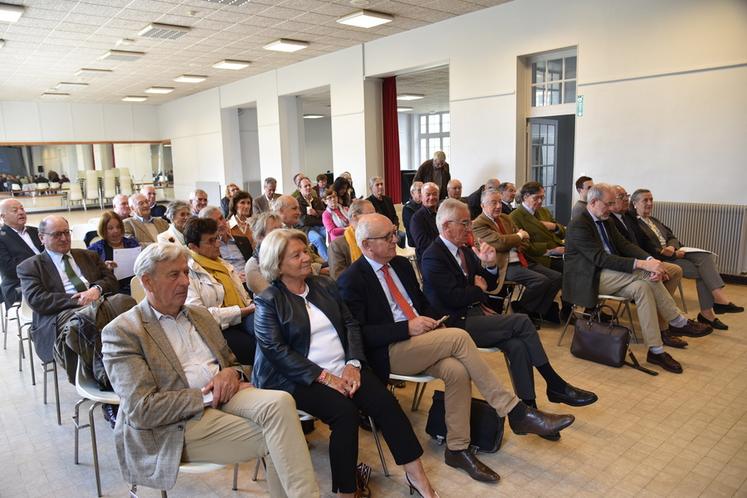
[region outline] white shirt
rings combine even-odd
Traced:
[[[446,246],[456,261],[460,268],[462,268],[462,272],[464,273],[464,269],[462,267],[461,259],[458,254],[459,247],[449,241],[442,236],[439,236]],[[497,266],[492,268],[486,268],[487,271],[496,276],[498,272]]]
[[[178,314],[175,318],[171,316],[163,314],[151,307],[170,343],[185,373],[190,388],[203,389],[221,369],[217,359],[189,319],[184,308]],[[203,395],[203,401],[206,405],[212,402],[212,392]]]
[[[529,213],[533,215],[535,214],[535,210],[529,206],[525,203],[522,203],[522,205]]]
[[[35,245],[32,240],[30,235],[25,227],[20,231],[14,228],[9,226],[9,228],[13,229],[21,238],[31,249],[35,254],[40,254],[40,252]]]
[[[371,266],[386,296],[393,316],[394,322],[408,321],[404,312],[395,301],[391,294],[382,270],[384,265],[373,260],[364,255],[365,258]],[[395,285],[401,294],[407,301],[417,316],[418,314],[412,301],[401,281],[392,267],[388,265],[389,269],[389,273]]]
[[[308,286],[306,286],[304,293],[299,295],[305,301],[310,324],[310,341],[309,352],[307,358],[329,372],[336,376],[341,376],[346,364],[345,359],[345,354],[342,343],[334,326],[325,314],[317,307],[306,299],[309,292]]]
[[[65,270],[63,259],[63,254],[47,250],[48,253],[57,270],[67,294],[74,294],[78,292],[70,280]],[[68,252],[69,260],[71,266],[73,270],[87,288],[91,285],[83,275],[82,272],[75,261],[70,252]]]

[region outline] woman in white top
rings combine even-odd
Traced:
[[[184,227],[191,214],[190,206],[186,202],[180,201],[172,201],[167,206],[165,215],[171,222],[169,228],[164,232],[158,234],[157,239],[158,243],[178,243],[182,245],[186,245],[184,239],[183,233]]]

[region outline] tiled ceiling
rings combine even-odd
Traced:
[[[442,66],[434,69],[404,74],[397,76],[396,81],[398,95],[407,94],[415,94],[424,95],[423,99],[408,101],[399,101],[400,107],[411,107],[414,113],[421,114],[448,111],[449,107],[449,66]]]
[[[175,91],[166,95],[149,95],[149,103],[160,103],[310,58],[491,6],[503,3],[508,0],[251,0],[242,6],[230,6],[199,0],[0,0],[25,6],[25,12],[17,23],[0,23],[0,38],[5,40],[5,47],[0,49],[0,100],[39,100],[41,93],[52,90],[59,82],[82,81],[90,83],[88,87],[70,91],[69,102],[117,102],[126,95],[144,95],[144,90],[151,86],[176,87]],[[375,28],[363,29],[338,24],[335,20],[362,8],[393,14],[394,21]],[[151,22],[189,26],[191,31],[176,40],[162,40],[138,37],[137,33]],[[309,48],[291,54],[271,52],[261,48],[279,37],[309,41]],[[112,62],[97,59],[111,48],[146,52],[141,59],[130,62]],[[253,61],[248,68],[239,71],[217,70],[210,66],[223,59],[236,59]],[[84,67],[111,69],[112,73],[89,79],[75,77],[75,71]],[[173,79],[182,74],[208,75],[208,79],[198,84],[175,83]],[[123,37],[135,40],[134,45],[116,45]]]

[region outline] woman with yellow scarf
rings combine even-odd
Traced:
[[[189,275],[190,283],[186,304],[206,307],[218,323],[229,347],[242,365],[253,365],[256,342],[254,334],[254,314],[255,306],[232,266],[220,258],[220,243],[217,222],[211,218],[191,218],[184,227],[184,238],[192,257],[189,263]]]

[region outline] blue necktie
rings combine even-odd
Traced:
[[[603,220],[598,220],[595,222],[597,225],[600,233],[604,243],[610,254],[617,254],[612,244],[607,235]]]

